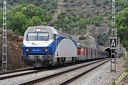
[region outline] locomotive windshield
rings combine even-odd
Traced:
[[[29,32],[27,35],[27,36],[26,40],[29,41],[47,41],[49,38],[49,33],[47,32],[36,32],[38,33],[34,32]]]

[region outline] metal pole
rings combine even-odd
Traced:
[[[115,26],[115,0],[112,0],[112,29],[111,36],[116,36],[117,35],[116,31],[117,33]]]
[[[115,28],[115,0],[112,0],[112,26],[110,39],[110,43],[111,57],[111,68],[110,66],[111,73],[112,71],[116,72],[116,62],[117,52],[116,54],[117,46],[117,28]]]
[[[3,3],[3,27],[2,40],[2,71],[6,72],[7,70],[7,32],[6,19],[6,0],[4,0]]]

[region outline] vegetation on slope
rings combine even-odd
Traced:
[[[9,29],[11,29],[16,33],[20,35],[24,35],[23,34],[27,27],[31,26],[40,25],[48,25],[48,23],[51,17],[47,15],[49,14],[48,13],[39,7],[32,4],[30,4],[25,7],[21,8],[21,5],[17,5],[13,8],[10,10],[8,11],[13,13],[7,16],[8,20],[7,24]],[[78,15],[74,14],[69,15],[65,13],[61,13],[58,17],[58,19],[54,21],[51,25],[58,29],[61,28],[65,30],[67,33],[67,31],[71,31],[71,29],[78,28],[84,30],[82,29],[86,29],[86,27],[89,23],[89,25],[92,24],[96,25],[96,26],[100,25],[100,21],[102,21],[103,15],[104,14],[99,14],[98,16],[94,17],[90,17],[80,18]],[[0,16],[1,21],[0,24],[2,28],[2,9],[0,10],[1,12],[1,18]],[[19,9],[20,7],[21,9],[15,12],[13,12],[14,10]]]

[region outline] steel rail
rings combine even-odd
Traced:
[[[36,70],[29,72],[22,73],[18,74],[10,75],[2,77],[0,77],[0,81],[1,80],[12,78],[16,77],[21,76],[27,75],[40,72],[48,70],[49,69],[43,69],[41,70]]]
[[[1,72],[0,75],[10,74],[11,73],[20,72],[30,70],[33,68],[27,68],[23,69],[13,70],[5,72]]]

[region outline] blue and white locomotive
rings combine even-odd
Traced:
[[[23,53],[21,57],[22,61],[24,61],[26,65],[33,67],[36,67],[49,66],[57,64],[61,65],[66,62],[75,62],[77,57],[77,44],[74,38],[68,34],[62,32],[57,30],[50,26],[45,26],[41,25],[43,26],[39,26],[27,27],[29,28],[25,31],[24,36],[23,43],[22,47]]]

